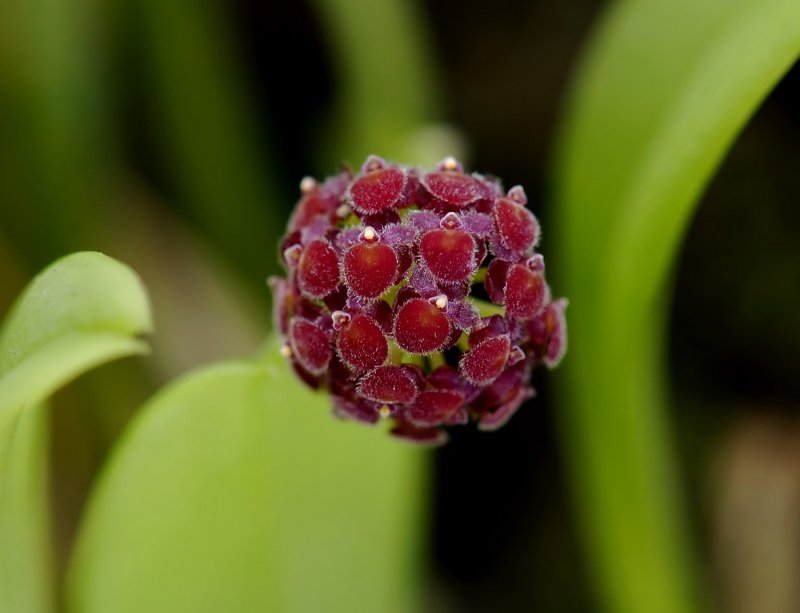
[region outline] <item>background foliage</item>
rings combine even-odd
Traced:
[[[139,610],[420,611],[794,611],[798,609],[800,453],[796,415],[800,358],[800,253],[797,249],[798,73],[790,69],[800,49],[800,8],[790,0],[651,0],[464,3],[342,0],[267,3],[200,0],[70,3],[65,0],[6,0],[0,9],[0,309],[5,314],[0,341],[0,610],[17,612]],[[556,385],[537,374],[539,397],[496,434],[457,433],[448,447],[433,454],[393,443],[378,432],[329,420],[323,399],[295,385],[267,342],[269,295],[262,280],[277,269],[274,247],[304,174],[327,175],[344,159],[356,165],[370,152],[426,166],[449,152],[526,189],[545,230],[543,247],[555,292],[570,296],[571,352]],[[149,347],[150,355],[104,366],[48,398],[58,387],[93,366]],[[35,280],[11,312],[6,311],[35,272],[72,250]],[[738,139],[750,116],[777,82],[781,83]]]

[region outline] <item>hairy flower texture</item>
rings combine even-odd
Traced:
[[[497,180],[465,172],[459,163],[449,157],[430,173],[369,157],[357,175],[346,170],[320,184],[309,177],[301,182],[301,196],[280,247],[288,278],[270,278],[275,300],[275,327],[287,340],[281,351],[304,383],[330,392],[335,415],[368,423],[391,419],[393,434],[422,444],[441,444],[447,439],[447,428],[475,421],[480,430],[493,430],[503,426],[534,392],[529,382],[531,370],[541,363],[550,368],[557,366],[566,349],[565,299],[553,300],[545,278],[544,258],[535,251],[541,234],[538,222],[527,206],[527,197],[519,185],[505,192]]]

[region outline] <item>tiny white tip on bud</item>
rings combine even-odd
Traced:
[[[448,298],[445,294],[441,294],[431,298],[430,297],[429,302],[438,308],[438,309],[443,310],[447,308],[448,304]]]
[[[313,177],[307,176],[301,180],[300,185],[300,190],[303,194],[307,194],[313,191],[318,185],[317,181]]]
[[[378,410],[379,414],[382,418],[386,418],[390,416],[391,412],[391,410],[389,406],[384,404],[384,405],[380,407],[379,412]]]
[[[528,200],[525,192],[522,186],[518,185],[511,188],[508,192],[508,197],[517,203],[523,205],[527,204]]]
[[[342,204],[337,208],[336,213],[337,217],[341,219],[347,218],[351,213],[350,207],[346,204]]]
[[[302,248],[300,245],[296,244],[285,249],[283,253],[284,259],[287,264],[291,267],[295,266],[298,262],[301,256]]]
[[[292,351],[291,347],[287,344],[283,344],[285,345],[282,345],[279,351],[282,356],[287,359],[291,357],[292,355]]]
[[[377,231],[371,226],[367,226],[360,234],[359,239],[364,242],[376,242],[380,240],[380,237]]]
[[[462,228],[463,224],[459,216],[454,212],[449,212],[441,219],[440,223],[440,227],[444,229],[457,229]]]
[[[442,160],[441,165],[445,170],[456,170],[459,166],[458,162],[453,156],[448,156]]]
[[[349,323],[351,319],[351,315],[344,311],[340,311],[336,310],[331,315],[333,328],[336,330],[339,330]]]

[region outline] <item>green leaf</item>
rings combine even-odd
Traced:
[[[91,367],[121,356],[145,352],[146,346],[135,337],[150,330],[150,316],[146,294],[137,276],[127,267],[99,253],[78,253],[59,260],[39,275],[29,286],[12,309],[0,335],[0,611],[11,613],[39,613],[52,609],[51,597],[46,496],[46,413],[42,404],[53,391]]]
[[[191,374],[165,389],[146,406],[125,435],[91,499],[69,575],[70,610],[75,612],[160,613],[239,611],[411,612],[419,610],[420,542],[423,533],[420,519],[423,451],[392,440],[378,430],[330,418],[327,397],[302,388],[273,347],[267,363],[225,363]]]
[[[675,469],[664,380],[664,337],[669,275],[684,231],[699,196],[739,131],[800,52],[800,4],[794,0],[642,0],[617,2],[607,14],[579,73],[562,135],[557,177],[560,260],[564,293],[570,297],[571,352],[564,369],[563,391],[568,398],[563,415],[563,436],[576,487],[576,495],[596,577],[608,610],[621,612],[678,613],[702,609],[696,569],[685,525],[684,504]]]

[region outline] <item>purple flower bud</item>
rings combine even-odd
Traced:
[[[504,425],[534,392],[528,383],[532,369],[541,364],[552,368],[563,358],[567,342],[564,299],[552,300],[542,256],[535,252],[540,233],[537,219],[527,208],[526,192],[518,185],[505,193],[498,180],[465,173],[460,163],[449,157],[428,173],[370,156],[355,177],[347,171],[321,183],[306,177],[301,183],[301,197],[280,247],[288,278],[268,280],[274,294],[274,324],[286,340],[281,351],[301,380],[310,387],[328,390],[336,416],[369,424],[385,419],[393,422],[391,435],[420,444],[433,445],[447,441],[447,429],[475,421],[479,430],[492,430]],[[482,278],[485,295],[473,279]],[[492,303],[480,300],[487,294]]]

